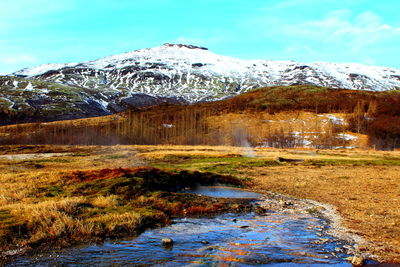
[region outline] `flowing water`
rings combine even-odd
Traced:
[[[108,241],[101,244],[82,246],[39,255],[20,258],[10,266],[121,266],[144,265],[173,266],[235,266],[258,265],[262,264],[286,266],[336,264],[342,266],[352,266],[345,261],[347,256],[342,249],[345,244],[324,233],[327,228],[325,221],[317,216],[305,212],[288,209],[260,215],[254,213],[240,214],[225,214],[210,218],[188,218],[176,219],[172,225],[166,227],[146,231],[136,238],[117,241]],[[163,246],[161,239],[168,237],[174,241],[173,246]],[[208,195],[215,194],[215,188],[210,189],[208,194],[206,188],[201,188],[200,193]],[[230,188],[218,195],[228,197]],[[239,192],[233,188],[230,193],[238,196]],[[254,194],[249,192],[249,198],[255,198]],[[241,191],[245,195],[247,191]]]
[[[192,193],[211,197],[222,198],[229,198],[250,199],[258,199],[263,197],[263,195],[258,193],[247,191],[241,189],[223,186],[198,186],[193,190],[187,190],[182,192],[188,193]]]

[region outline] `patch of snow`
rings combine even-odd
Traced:
[[[19,71],[13,73],[13,75],[18,75],[30,77],[40,75],[46,73],[47,71],[54,70],[58,70],[65,67],[71,67],[76,65],[79,63],[68,63],[64,64],[45,64],[35,67],[26,68]]]
[[[169,128],[173,128],[176,126],[173,124],[162,124],[162,127]]]
[[[351,141],[357,139],[358,139],[358,137],[353,135],[341,133],[342,134],[338,134],[338,138],[339,137],[347,141]]]
[[[332,147],[332,149],[353,149],[357,147],[354,146],[334,146],[336,147]]]
[[[375,119],[368,116],[369,115],[364,115],[364,117],[367,121],[371,121]]]
[[[24,90],[27,91],[33,91],[34,90],[33,86],[31,82],[28,82],[28,84]]]
[[[101,106],[104,111],[108,112],[107,106],[110,104],[106,101],[102,99],[95,99],[97,100],[93,100],[96,101]]]
[[[339,125],[343,125],[345,124],[345,120],[343,118],[339,118],[335,116],[332,114],[326,114],[328,115],[324,115],[328,118],[335,124]]]

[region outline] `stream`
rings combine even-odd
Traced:
[[[318,216],[297,209],[284,209],[277,211],[271,211],[262,216],[255,213],[231,213],[220,215],[210,218],[183,218],[175,219],[172,225],[161,228],[148,230],[135,238],[120,240],[109,240],[101,244],[92,244],[31,256],[27,256],[19,258],[8,266],[124,266],[141,265],[176,266],[228,266],[269,265],[290,266],[329,265],[352,266],[344,260],[349,256],[345,251],[346,243],[325,234],[329,227],[326,221]],[[260,198],[260,194],[230,188],[200,187],[194,193],[217,197]],[[173,246],[164,246],[161,241],[164,238],[170,238],[174,241]]]

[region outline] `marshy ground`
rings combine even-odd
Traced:
[[[368,241],[359,250],[378,255],[382,261],[400,262],[400,156],[400,152],[333,150],[287,150],[259,148],[254,150],[236,147],[179,146],[1,146],[0,162],[0,241],[3,250],[22,251],[27,247],[35,248],[50,244],[64,246],[85,240],[93,240],[130,233],[137,233],[147,227],[168,224],[170,216],[176,216],[209,214],[229,210],[232,205],[238,205],[227,201],[173,193],[176,189],[198,183],[208,184],[213,182],[230,183],[261,191],[270,191],[329,204],[335,206],[348,230],[363,237]]]

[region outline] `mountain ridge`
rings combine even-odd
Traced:
[[[203,47],[179,44],[165,44],[158,47],[141,49],[86,62],[59,64],[47,64],[14,72],[12,75],[16,76],[42,79],[63,84],[89,88],[108,87],[114,89],[125,89],[131,93],[144,93],[156,96],[174,96],[178,94],[190,102],[219,98],[219,93],[223,95],[233,95],[245,92],[251,89],[267,86],[303,84],[309,84],[334,88],[372,90],[376,91],[400,89],[400,70],[392,68],[375,66],[367,66],[355,63],[336,63],[322,62],[306,63],[290,61],[255,60],[245,60],[218,55]],[[220,92],[216,92],[210,87],[218,88]],[[167,88],[161,91],[161,87]]]
[[[37,114],[44,110],[53,108],[57,105],[62,108],[62,112],[68,117],[68,109],[60,106],[66,103],[75,110],[74,117],[97,116],[118,112],[131,108],[140,108],[147,105],[190,103],[219,100],[241,94],[260,87],[300,85],[314,85],[323,87],[380,91],[400,89],[400,70],[386,67],[372,67],[354,63],[343,64],[318,62],[308,64],[290,61],[252,60],[244,60],[215,54],[204,47],[182,44],[166,44],[156,47],[136,50],[95,60],[76,63],[48,64],[23,69],[1,79],[0,84],[0,108],[9,112],[20,111],[22,106],[31,113]],[[89,106],[96,106],[96,112],[91,113]],[[32,105],[32,100],[43,105]]]

